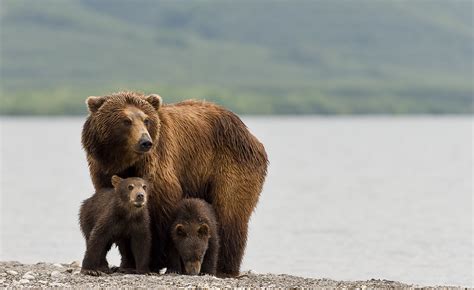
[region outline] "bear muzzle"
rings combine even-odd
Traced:
[[[149,151],[152,148],[153,144],[153,143],[149,135],[147,134],[143,134],[138,143],[138,150],[143,153],[145,153]]]
[[[188,262],[184,263],[185,271],[187,275],[198,275],[200,272],[201,266],[201,262],[199,261],[195,261],[191,262]]]

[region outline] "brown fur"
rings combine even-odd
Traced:
[[[185,274],[195,275],[200,273],[205,274],[216,275],[218,254],[219,250],[219,239],[216,218],[212,206],[203,200],[195,198],[188,198],[181,201],[176,210],[170,232],[171,240],[170,258],[168,271]]]
[[[147,203],[146,182],[140,178],[132,178],[122,179],[114,175],[111,179],[114,188],[103,189],[84,201],[80,209],[80,226],[86,241],[86,251],[82,265],[82,273],[92,275],[98,275],[111,272],[106,261],[106,255],[113,243],[117,244],[122,255],[121,271],[143,273],[148,272],[151,241],[151,235],[149,225],[149,216],[146,203]]]
[[[248,130],[239,118],[231,112],[212,103],[201,101],[187,101],[172,105],[161,105],[161,100],[157,95],[147,96],[132,92],[121,92],[109,96],[89,98],[88,103],[90,114],[84,125],[82,139],[83,145],[86,151],[91,175],[96,190],[110,186],[110,176],[116,174],[122,177],[141,176],[150,181],[150,202],[149,207],[152,225],[153,240],[151,266],[154,271],[167,265],[166,247],[168,243],[167,234],[172,221],[171,216],[177,203],[185,197],[199,197],[213,205],[219,224],[219,235],[222,242],[218,262],[218,274],[229,276],[238,275],[247,239],[248,222],[258,200],[266,174],[267,166],[267,157],[263,146]],[[129,129],[122,126],[125,115],[124,111],[130,107],[138,108],[150,119],[149,124],[146,128],[153,142],[153,147],[148,153],[138,154],[129,145],[135,142]]]

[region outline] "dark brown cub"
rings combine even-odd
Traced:
[[[177,206],[171,230],[172,249],[170,251],[170,260],[169,271],[179,273],[191,275],[204,274],[216,275],[217,261],[219,250],[219,239],[215,214],[212,206],[203,200],[195,198],[183,199]]]
[[[101,273],[112,273],[105,258],[113,243],[117,244],[122,257],[121,270],[125,272],[136,273],[145,273],[149,271],[149,261],[151,242],[151,235],[149,227],[149,215],[147,207],[148,198],[146,181],[137,177],[123,179],[115,175],[110,179],[113,187],[96,192],[93,196],[85,200],[80,209],[80,226],[86,241],[86,250],[82,265],[82,273],[90,275],[101,275]]]

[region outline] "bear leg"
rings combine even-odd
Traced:
[[[203,274],[216,275],[219,250],[219,244],[217,240],[217,237],[211,237],[209,241],[208,248],[205,254],[202,264],[201,269],[201,273]]]
[[[93,271],[98,271],[106,273],[110,273],[110,270],[106,258],[107,253],[110,249],[112,244],[107,238],[103,238],[108,236],[98,231],[92,231],[92,232],[87,242],[87,247],[84,258],[82,264],[82,270],[87,274],[92,275]],[[89,270],[93,270],[89,273],[86,273]]]
[[[131,246],[130,239],[125,238],[118,240],[117,244],[121,257],[120,272],[124,269],[135,269],[135,262],[131,248]]]
[[[234,277],[239,275],[240,267],[245,249],[247,240],[248,224],[250,217],[258,201],[261,185],[259,182],[245,177],[245,174],[228,174],[226,178],[221,178],[222,184],[217,183],[213,191],[213,207],[217,217],[220,239],[220,243],[217,267],[217,276],[228,277]],[[235,178],[228,178],[232,176]]]
[[[222,246],[221,245],[217,267],[217,276],[222,277],[234,277],[238,276],[240,272],[240,268],[247,241],[247,224],[239,222],[224,222],[220,228],[220,234]]]
[[[151,244],[151,240],[150,233],[146,232],[140,232],[142,233],[137,233],[132,236],[131,241],[131,247],[136,265],[136,272],[141,274],[149,272],[149,263]]]

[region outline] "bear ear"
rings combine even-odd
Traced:
[[[116,175],[113,175],[111,179],[111,182],[114,188],[117,188],[122,180],[123,179]]]
[[[149,102],[157,111],[162,105],[162,97],[157,94],[150,94],[145,98],[147,102]]]
[[[106,100],[106,98],[101,96],[90,96],[86,99],[86,103],[90,112],[93,113],[97,112]]]
[[[174,229],[176,234],[177,235],[181,237],[185,237],[186,235],[186,233],[183,225],[181,224],[177,224]]]
[[[198,234],[203,237],[209,235],[209,228],[207,224],[202,224],[198,230]]]

